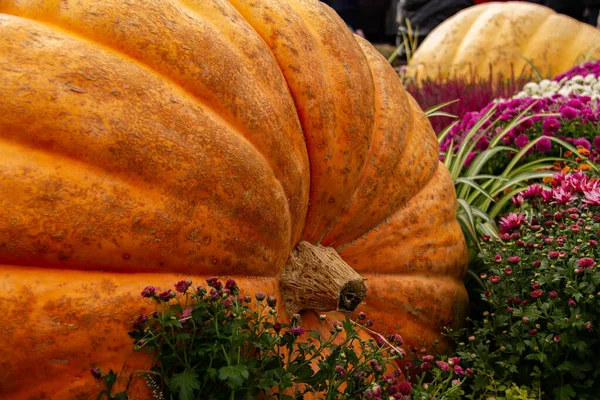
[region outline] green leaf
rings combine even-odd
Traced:
[[[109,391],[113,388],[112,387],[116,381],[117,375],[112,369],[104,376],[105,383]]]
[[[472,212],[470,205],[463,199],[458,199],[458,206],[457,219],[466,238],[468,242],[475,244],[479,248],[480,245],[476,230],[475,229],[475,217]]]
[[[294,370],[296,377],[297,381],[302,382],[304,382],[310,379],[314,374],[314,372],[310,365],[303,365],[295,371]]]
[[[486,163],[492,159],[497,153],[502,152],[516,152],[516,150],[510,147],[506,146],[495,146],[495,147],[487,149],[476,156],[471,163],[471,164],[464,175],[466,176],[470,176],[478,174]]]
[[[183,328],[182,323],[177,319],[171,319],[169,320],[164,322],[163,324],[165,327],[168,326],[174,326],[181,329]]]
[[[574,368],[574,366],[571,362],[567,361],[566,361],[555,368],[559,371],[568,371]]]
[[[234,366],[226,366],[219,369],[219,379],[223,381],[227,381],[229,387],[234,390],[241,388],[245,379],[249,378],[249,373],[245,364],[238,364]]]
[[[110,399],[110,393],[106,390],[104,390],[100,392],[96,398],[96,400],[102,400],[105,395],[107,399]]]
[[[522,55],[520,55],[520,56],[531,68],[537,76],[540,81],[544,79],[544,77],[538,68],[534,65],[532,61]]]
[[[169,388],[175,393],[179,393],[179,400],[191,400],[195,399],[194,390],[200,389],[200,383],[198,379],[198,374],[190,368],[186,368],[185,370],[177,374],[173,374],[169,381]]]
[[[455,121],[442,130],[438,135],[438,143],[441,143],[450,132],[451,130],[459,121]]]
[[[473,178],[468,178],[462,177],[464,178],[459,178],[455,179],[455,183],[462,183],[467,185],[473,188],[483,195],[491,201],[494,201],[494,199],[478,184],[471,179]]]
[[[270,390],[278,384],[278,381],[272,380],[274,379],[265,378],[261,378],[256,387],[265,391],[269,391]]]
[[[456,115],[441,111],[435,111],[437,112],[433,112],[428,115],[429,118],[434,117],[440,117],[440,116],[452,118],[459,118]]]
[[[451,175],[454,180],[460,176],[461,176],[460,171],[464,168],[464,163],[468,155],[475,147],[479,139],[487,133],[487,128],[480,132],[479,131],[485,122],[489,120],[497,108],[496,104],[485,113],[469,131],[463,140],[458,150],[453,164],[449,168]],[[472,140],[476,135],[478,135],[476,139]]]
[[[455,99],[447,102],[436,105],[433,106],[425,110],[424,111],[425,115],[428,117],[436,116],[438,111],[439,111],[443,108],[451,104],[455,103],[459,101],[459,99]],[[451,116],[453,115],[448,114],[445,116]]]
[[[129,399],[126,393],[127,392],[118,392],[120,393],[116,393],[114,397],[114,400],[127,400]]]
[[[564,385],[554,389],[553,392],[554,398],[557,400],[568,400],[576,396],[576,394],[572,387],[569,385]]]
[[[452,167],[454,158],[454,152],[453,148],[454,142],[455,141],[451,140],[447,151],[444,156],[444,165],[449,169]]]

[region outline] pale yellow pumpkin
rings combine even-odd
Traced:
[[[583,60],[600,58],[600,30],[538,4],[512,1],[487,3],[467,8],[444,22],[428,35],[409,62],[408,76],[420,82],[426,79],[447,79],[452,77],[489,79],[491,73],[495,81],[502,78],[510,78],[512,74],[519,76],[524,74],[533,77],[537,75],[527,61],[532,63],[544,76],[553,76],[564,72]]]

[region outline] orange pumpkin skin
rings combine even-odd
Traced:
[[[408,344],[421,347],[439,336],[439,326],[448,320],[463,321],[468,299],[462,281],[468,260],[464,240],[455,218],[456,197],[449,174],[439,162],[436,138],[424,114],[404,89],[390,65],[367,43],[351,35],[334,12],[316,0],[287,1],[281,0],[147,0],[142,2],[74,0],[9,0],[0,2],[0,301],[8,317],[0,336],[0,349],[4,355],[0,377],[0,397],[15,399],[87,399],[99,390],[88,372],[92,366],[119,371],[132,346],[126,333],[137,314],[149,306],[138,296],[148,283],[166,288],[185,276],[199,283],[211,275],[233,276],[247,292],[264,291],[279,296],[279,280],[288,256],[300,240],[333,247],[347,263],[365,278],[369,291],[362,306],[382,333],[400,332]],[[139,353],[128,360],[127,369],[147,368],[149,360]],[[320,325],[305,311],[307,329]],[[333,311],[327,320],[342,317]]]
[[[495,81],[501,75],[506,79],[514,75],[522,75],[536,77],[535,71],[528,65],[529,60],[544,76],[549,75],[554,76],[564,72],[585,59],[596,59],[600,57],[600,31],[589,25],[576,20],[542,5],[519,1],[485,3],[467,8],[442,23],[420,45],[409,62],[408,76],[420,82],[427,79],[446,79],[451,77],[489,79],[491,70]]]

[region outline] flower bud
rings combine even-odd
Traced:
[[[90,372],[95,379],[100,379],[102,378],[102,374],[99,368],[95,367],[91,369]]]

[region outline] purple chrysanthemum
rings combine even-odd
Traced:
[[[541,137],[537,142],[535,146],[537,151],[540,153],[545,153],[549,152],[552,148],[552,142],[546,137]]]
[[[580,115],[579,114],[578,110],[572,107],[567,106],[563,106],[560,110],[560,114],[562,118],[563,118],[571,120],[576,118]]]

